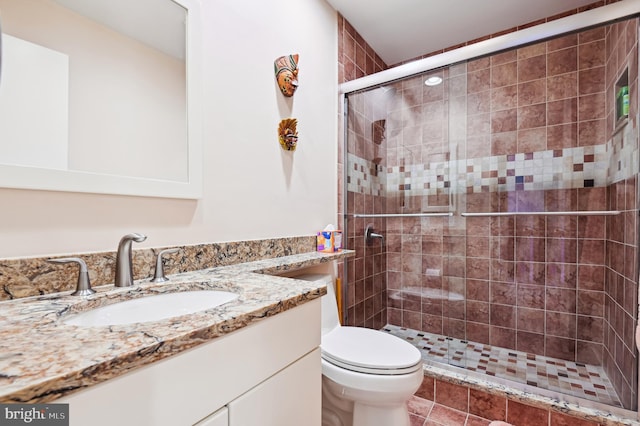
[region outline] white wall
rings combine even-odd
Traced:
[[[337,141],[337,21],[335,13],[323,0],[202,0],[204,40],[204,197],[197,201],[6,189],[0,189],[0,258],[109,250],[114,250],[120,237],[127,232],[141,232],[148,235],[147,241],[136,246],[143,247],[278,237],[311,234],[335,219],[337,208]],[[293,98],[285,98],[279,93],[273,72],[273,61],[280,55],[299,53],[300,87]],[[299,143],[295,153],[283,152],[278,142],[276,129],[280,120],[288,117],[298,118]]]

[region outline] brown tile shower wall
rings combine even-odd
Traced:
[[[603,285],[604,271],[604,219],[598,216],[586,217],[567,216],[561,217],[519,216],[492,218],[467,218],[465,235],[445,235],[445,241],[454,242],[457,249],[451,253],[451,263],[460,264],[459,269],[444,271],[457,279],[466,277],[466,305],[452,311],[456,313],[451,332],[460,337],[488,344],[564,359],[600,364],[602,359],[602,340],[604,301]],[[466,211],[580,211],[579,205],[587,205],[589,210],[605,210],[605,188],[583,188],[566,190],[526,191],[515,193],[468,194],[466,198]]]
[[[356,250],[355,260],[349,262],[348,298],[349,302],[347,316],[349,324],[376,329],[382,328],[387,322],[387,258],[380,240],[375,240],[368,244],[365,242],[364,231],[367,225],[372,225],[377,233],[387,235],[383,219],[355,218],[348,218],[348,227],[350,234],[348,238],[349,247]],[[384,197],[349,192],[347,201],[356,208],[367,206],[369,212],[376,211],[380,213],[384,213]]]
[[[389,322],[411,328],[539,354],[597,364],[601,364],[604,320],[604,220],[600,217],[569,217],[559,218],[530,217],[468,218],[457,226],[457,219],[404,219],[395,226],[388,218]],[[605,209],[605,188],[595,188],[513,194],[469,194],[465,197],[466,211],[507,211],[515,206],[521,211],[527,211],[535,201],[535,210],[579,210],[578,206],[588,204],[589,209]],[[558,205],[558,199],[569,200]]]
[[[464,273],[453,270],[453,284],[462,278],[468,279],[466,317],[449,321],[453,334],[485,343],[580,362],[601,364],[604,303],[603,283],[584,285],[579,276],[603,276],[604,260],[604,219],[600,217],[533,217],[467,218],[465,235],[444,235],[448,240],[459,241],[460,251],[453,253],[450,262],[464,265]],[[561,155],[563,149],[604,144],[605,127],[605,29],[595,29],[472,61],[468,65],[466,87],[468,100],[466,158],[552,151]],[[514,192],[491,192],[486,188],[475,188],[459,204],[468,212],[515,211],[565,211],[606,209],[606,188],[591,188],[594,181],[574,179],[571,183],[558,181],[556,186],[576,189],[525,190],[517,185]],[[582,167],[594,159],[585,157],[584,162],[574,163],[573,168]],[[526,175],[521,177],[523,186],[534,179]],[[462,308],[451,310],[458,316],[462,316]]]
[[[623,144],[637,144],[637,20],[633,20],[535,45],[470,62],[463,72],[456,66],[447,71],[451,87],[440,87],[442,93],[428,92],[417,78],[392,85],[401,100],[392,106],[387,121],[386,157],[382,160],[388,171],[397,164],[404,176],[411,176],[403,167],[422,161],[449,161],[445,147],[454,129],[446,126],[448,110],[455,111],[456,95],[467,96],[464,117],[466,139],[458,142],[458,156],[471,159],[551,150],[554,157],[564,157],[570,149],[607,145],[614,155],[603,187],[580,177],[582,172],[598,162],[592,153],[572,162],[572,180],[566,189],[522,191],[536,176],[525,176],[514,192],[492,192],[483,184],[475,194],[473,184],[457,201],[457,211],[622,210],[623,215],[610,217],[594,216],[426,219],[406,218],[377,219],[376,228],[387,234],[387,318],[392,323],[576,361],[604,365],[626,407],[634,407],[637,358],[633,333],[636,321],[637,287],[637,177],[617,179],[615,153]],[[386,305],[377,312],[377,288],[371,284],[385,258],[377,249],[362,246],[350,269],[349,283],[356,283],[349,298],[349,323],[376,327]],[[396,193],[379,201],[377,196],[348,192],[348,213],[410,213],[448,204],[447,181],[436,195],[414,196],[405,183],[397,182]],[[366,113],[371,107],[362,98],[354,97],[355,119],[350,111],[350,128],[361,129],[349,134],[349,152],[370,160],[374,148],[367,132],[372,120]],[[619,136],[626,130],[615,132],[615,81],[627,66],[629,77],[632,139]],[[357,249],[366,220],[357,219],[350,223],[350,241]],[[504,183],[494,172],[483,171],[482,177]],[[445,291],[444,300],[431,291]],[[411,119],[430,118],[419,125]],[[365,167],[360,176],[374,174]]]
[[[338,78],[341,83],[386,69],[387,65],[349,23],[338,13]],[[366,275],[363,264],[372,263],[372,259],[366,259],[367,254],[363,248],[354,259],[349,260],[347,283],[351,283],[349,296],[347,300],[349,311],[353,314],[356,310],[362,314],[355,316],[350,314],[348,320],[350,324],[364,325],[365,315],[368,321],[377,316],[378,312],[368,315],[364,314],[364,300],[355,301],[354,287],[358,286],[363,287],[366,279],[371,279],[373,275]],[[338,204],[339,208],[337,222],[340,226],[344,227],[344,213],[345,197],[349,198],[348,203],[353,206],[352,195],[344,190],[344,184],[347,177],[343,174],[345,142],[343,136],[343,129],[340,128],[338,156],[339,181],[338,196]],[[601,0],[582,8],[567,11],[561,14],[514,28],[506,29],[498,33],[464,43],[465,45],[518,30],[544,22],[549,21],[614,2],[617,0]],[[363,228],[360,224],[349,224],[349,243],[353,242],[362,237]],[[361,136],[355,143],[356,149],[363,150],[367,146],[371,147],[371,140]],[[363,121],[357,125],[363,129],[371,123]],[[386,228],[384,219],[377,229]],[[422,55],[424,57],[439,53],[439,51]],[[441,51],[450,50],[459,46],[452,46]],[[360,112],[364,113],[364,105],[360,105]],[[364,294],[363,290],[358,290],[358,294]],[[344,275],[341,267],[339,274]],[[353,213],[349,208],[346,212]],[[373,263],[378,265],[379,261]]]
[[[356,250],[356,256],[348,260],[347,292],[348,309],[347,314],[349,323],[372,328],[381,328],[386,322],[386,258],[380,243],[369,245],[365,244],[364,233],[367,224],[373,224],[375,231],[385,233],[385,220],[354,219],[350,217],[345,227],[343,206],[347,203],[347,212],[366,212],[384,213],[386,209],[384,197],[378,195],[347,192],[345,201],[344,181],[347,177],[343,175],[345,146],[344,138],[340,137],[338,153],[339,186],[338,191],[338,204],[339,208],[337,221],[340,226],[347,230],[346,241],[348,247]],[[338,79],[341,83],[386,69],[387,65],[382,60],[362,37],[342,16],[338,14]],[[373,143],[371,108],[361,102],[350,104],[350,135],[347,143],[349,152],[356,152],[364,158],[373,159],[379,151],[385,149],[384,141],[379,145]],[[362,173],[368,176],[375,174],[376,170],[363,170]],[[339,275],[344,276],[343,268],[339,267]]]
[[[343,16],[338,13],[338,80],[340,83],[358,78],[378,72],[387,68],[386,64],[377,54],[373,49]]]
[[[636,408],[633,403],[637,402],[636,383],[638,375],[638,354],[634,337],[637,321],[638,287],[637,283],[638,271],[638,245],[637,241],[638,229],[638,211],[637,206],[638,176],[610,185],[608,195],[610,208],[623,211],[621,215],[608,218],[607,223],[605,286],[605,302],[603,332],[603,366],[625,406]]]
[[[365,242],[365,231],[367,226],[372,226],[376,233],[386,235],[386,220],[379,218],[357,218],[350,214],[347,219],[347,241],[348,247],[356,250],[355,258],[348,260],[348,275],[347,297],[348,305],[347,316],[349,324],[379,329],[387,323],[386,307],[387,291],[387,259],[382,242],[378,239]],[[351,213],[363,213],[376,214],[385,213],[387,200],[383,193],[374,184],[379,181],[379,174],[385,166],[386,160],[382,159],[387,149],[387,140],[374,140],[372,123],[376,121],[375,116],[387,111],[377,111],[363,97],[349,104],[349,128],[347,140],[348,152],[354,153],[361,158],[380,158],[380,162],[372,162],[368,164],[353,164],[358,173],[353,173],[348,176],[348,184],[360,187],[366,186],[370,190],[357,192],[347,191],[347,211]]]
[[[603,332],[603,364],[607,373],[626,407],[634,407],[637,400],[637,383],[638,354],[634,337],[637,322],[638,286],[638,175],[609,184],[607,204],[608,209],[623,211],[621,215],[609,217],[606,222],[605,301]],[[607,96],[606,101],[607,125],[606,136],[613,135],[612,149],[614,153],[626,144],[638,144],[638,136],[636,119],[638,110],[638,19],[632,20],[611,25],[606,37],[606,74]],[[630,98],[629,121],[616,132],[615,105],[616,80],[627,69]],[[626,127],[632,127],[635,140],[626,140]],[[612,173],[620,169],[620,161],[609,166]]]
[[[429,219],[388,219],[388,322],[412,328],[563,359],[605,366],[625,406],[633,407],[636,360],[634,338],[637,262],[636,177],[608,186],[594,187],[594,182],[575,173],[568,183],[559,180],[556,186],[570,189],[537,190],[525,187],[537,176],[535,171],[511,192],[498,192],[482,182],[470,184],[465,195],[456,196],[459,212],[528,211],[623,210],[623,215],[608,218],[601,216],[525,217]],[[637,69],[636,19],[473,61],[468,64],[466,83],[457,81],[449,75],[450,87],[434,91],[408,81],[396,86],[401,108],[390,112],[388,150],[402,169],[408,147],[411,163],[447,160],[435,135],[447,133],[441,122],[447,120],[446,114],[433,122],[432,117],[442,104],[455,102],[454,95],[467,83],[466,141],[458,144],[458,156],[468,159],[549,151],[562,157],[573,148],[595,146],[612,140],[609,150],[617,151],[625,143],[637,144],[637,130],[632,131],[633,138],[622,142],[623,127],[613,139],[614,82],[627,66],[630,90],[633,94],[631,117],[635,117]],[[447,184],[432,198],[404,196],[388,198],[388,213],[409,213],[440,205]],[[571,159],[573,172],[593,167],[594,155],[585,155],[581,160]],[[393,188],[390,182],[388,191],[410,192],[405,183]],[[482,171],[482,178],[492,178],[491,172]],[[615,176],[615,170],[609,170],[608,182]],[[633,118],[625,126],[638,127]],[[423,144],[414,147],[416,134]],[[473,168],[458,173],[473,173]]]

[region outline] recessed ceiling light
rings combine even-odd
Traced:
[[[441,77],[437,76],[430,76],[432,77],[428,77],[425,81],[425,85],[430,86],[434,86],[439,85],[443,81]]]

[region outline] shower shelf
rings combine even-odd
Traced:
[[[453,212],[438,212],[436,213],[419,213],[397,214],[353,214],[352,216],[355,218],[383,218],[406,217],[449,217],[453,216]]]
[[[463,213],[459,213],[464,217],[487,217],[510,216],[609,216],[621,214],[621,211],[568,211],[552,212],[536,211],[534,212],[481,212],[475,213],[471,212]]]

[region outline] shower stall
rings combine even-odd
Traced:
[[[427,363],[436,362],[617,407],[637,410],[638,354],[635,341],[638,295],[638,18],[632,17],[468,58],[356,90],[345,90],[344,226],[347,246],[357,252],[345,265],[346,324],[381,329],[405,339],[420,348]]]

